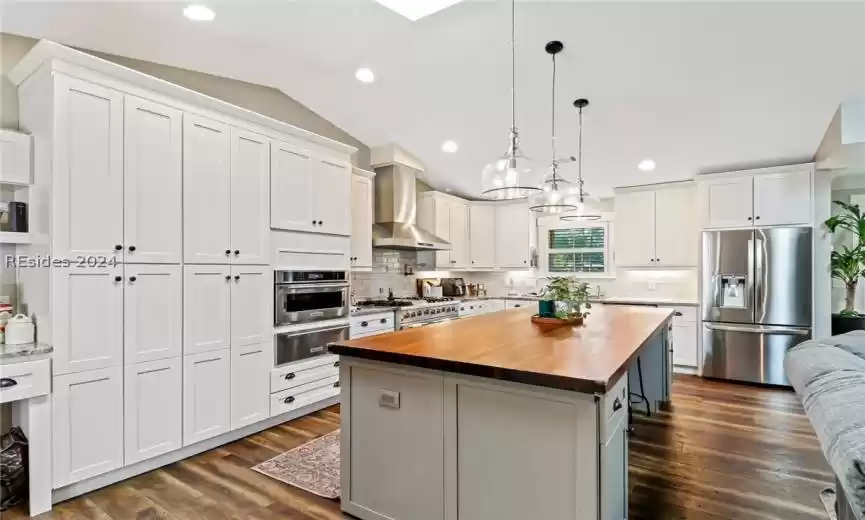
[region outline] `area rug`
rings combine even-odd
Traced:
[[[836,520],[835,503],[836,505],[836,494],[834,489],[830,488],[826,488],[820,492],[820,499],[824,506],[827,512],[829,520]]]
[[[293,449],[255,466],[253,470],[275,479],[325,498],[334,499],[340,497],[340,430],[336,430]]]

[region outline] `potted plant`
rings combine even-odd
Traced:
[[[544,317],[553,317],[562,320],[577,320],[588,316],[591,305],[588,300],[588,283],[578,281],[570,277],[550,277],[542,292],[539,304],[539,316]]]
[[[840,313],[832,314],[832,335],[842,334],[854,330],[865,330],[865,317],[855,310],[855,297],[859,279],[865,276],[865,217],[858,205],[840,201],[833,201],[835,205],[841,208],[842,212],[826,220],[824,224],[829,231],[834,234],[842,230],[851,235],[855,242],[852,246],[844,245],[837,247],[831,252],[830,263],[832,277],[841,281],[845,287],[845,307]]]

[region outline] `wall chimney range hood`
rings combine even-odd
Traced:
[[[399,163],[392,163],[374,167],[376,174],[374,182],[375,204],[373,232],[373,248],[422,251],[433,250],[451,250],[450,243],[415,225],[417,208],[416,197],[416,176],[418,170]]]

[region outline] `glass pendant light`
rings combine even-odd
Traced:
[[[539,187],[535,185],[532,161],[524,155],[519,146],[519,132],[516,126],[515,115],[516,98],[515,75],[515,0],[511,0],[511,31],[512,75],[511,98],[512,124],[510,129],[508,150],[504,155],[484,167],[482,174],[482,196],[492,200],[510,200],[526,198],[531,194],[539,191]]]
[[[541,213],[562,213],[578,210],[579,192],[578,186],[564,178],[559,171],[561,165],[565,162],[572,162],[570,158],[559,159],[556,154],[555,98],[556,76],[556,55],[562,51],[564,46],[560,41],[551,41],[545,45],[546,52],[552,56],[552,116],[551,120],[552,160],[551,165],[545,174],[539,185],[540,191],[531,196],[529,206],[531,210]]]
[[[574,101],[574,106],[578,109],[579,119],[578,158],[577,157],[578,167],[578,195],[577,208],[574,213],[560,217],[560,220],[567,221],[589,221],[600,220],[601,214],[586,209],[587,203],[594,208],[598,208],[599,201],[584,190],[584,183],[582,171],[583,161],[582,149],[583,133],[583,110],[590,102],[586,99],[581,98]]]

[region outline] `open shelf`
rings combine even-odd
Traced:
[[[6,232],[0,232],[0,244],[40,244],[45,242],[46,236],[32,233]]]

